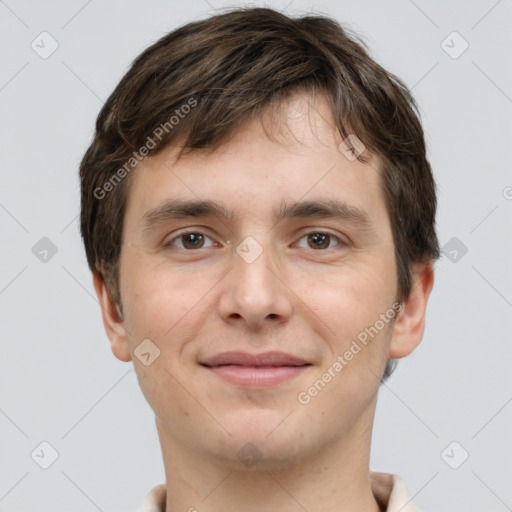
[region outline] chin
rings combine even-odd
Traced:
[[[215,460],[223,464],[229,470],[259,472],[274,472],[286,471],[297,467],[299,459],[305,455],[305,446],[296,441],[293,437],[286,434],[271,440],[272,436],[260,438],[235,438],[224,439],[222,443],[209,444],[207,449]]]
[[[253,409],[235,410],[224,416],[225,422],[220,421],[233,436],[239,439],[251,438],[264,442],[282,435],[289,435],[294,421],[290,421],[293,415],[287,418],[293,408],[266,409],[254,408]]]
[[[239,411],[229,417],[219,421],[229,433],[229,434],[222,429],[219,439],[212,440],[209,444],[209,451],[214,447],[218,455],[225,456],[230,460],[239,463],[238,459],[247,456],[255,459],[261,456],[261,463],[265,458],[272,466],[281,465],[285,466],[290,463],[300,454],[304,455],[304,435],[295,425],[296,418],[292,418],[293,414],[288,418],[290,411],[274,411],[248,410],[243,413]],[[232,459],[233,453],[236,458]]]

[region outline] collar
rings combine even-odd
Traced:
[[[387,473],[370,471],[370,480],[372,491],[378,504],[384,512],[421,512],[412,501],[404,481],[399,475]],[[165,484],[158,484],[149,491],[140,507],[136,512],[164,512],[166,500],[166,488]]]

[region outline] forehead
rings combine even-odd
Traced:
[[[248,211],[254,216],[275,218],[277,209],[282,207],[283,203],[291,204],[301,200],[342,200],[372,217],[378,217],[386,213],[380,187],[380,158],[365,151],[369,161],[365,163],[349,159],[339,146],[342,139],[337,130],[326,97],[298,93],[277,104],[271,105],[257,116],[242,121],[225,142],[213,150],[196,150],[186,153],[178,160],[179,146],[168,146],[155,156],[145,158],[131,175],[126,212],[141,220],[149,211],[173,198],[196,201],[213,200],[229,206],[230,212],[236,216]]]

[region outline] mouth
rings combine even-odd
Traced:
[[[312,365],[302,359],[292,355],[279,352],[269,352],[261,354],[251,354],[240,352],[229,352],[219,354],[200,364],[214,375],[227,382],[248,388],[257,388],[273,386],[291,379],[299,375]]]

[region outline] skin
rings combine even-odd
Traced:
[[[413,290],[396,319],[378,332],[308,404],[299,403],[297,394],[311,387],[367,326],[371,326],[395,303],[397,280],[391,227],[379,182],[380,160],[374,154],[369,164],[350,160],[337,149],[341,139],[333,128],[333,121],[325,98],[296,93],[283,105],[281,123],[265,114],[263,119],[276,140],[269,139],[259,118],[246,120],[227,143],[212,152],[193,152],[175,162],[177,147],[167,147],[159,155],[145,158],[130,178],[120,263],[121,316],[110,299],[100,274],[93,277],[113,355],[122,361],[132,361],[142,390],[155,414],[166,474],[167,512],[187,511],[193,507],[199,511],[333,512],[380,511],[370,485],[369,454],[378,389],[387,359],[405,357],[419,345],[423,335],[427,301],[433,285],[433,262],[413,266]],[[256,353],[277,349],[306,359],[312,365],[295,378],[263,389],[247,389],[224,381],[198,363],[205,358],[230,349]],[[282,201],[340,199],[367,212],[372,227],[367,232],[344,220],[327,218],[293,218],[274,223],[270,212]],[[221,201],[238,212],[233,222],[213,217],[168,220],[144,232],[142,216],[171,197]],[[149,337],[161,354],[147,367],[133,354],[138,345]],[[253,237],[264,251],[250,264],[235,251],[248,235]],[[236,455],[248,442],[256,446],[261,458],[250,468]],[[202,248],[194,248],[190,237],[180,237],[185,231],[206,234]],[[313,237],[316,232],[333,235],[323,244]]]

